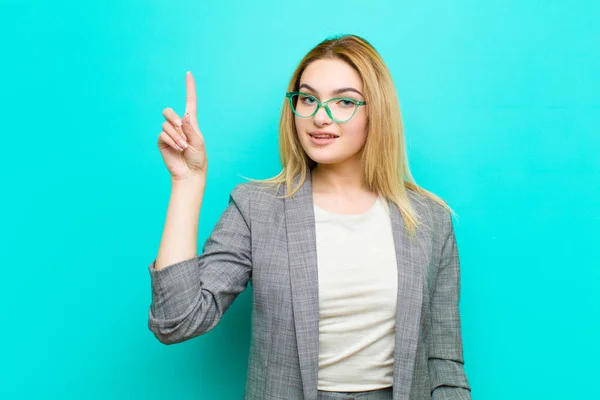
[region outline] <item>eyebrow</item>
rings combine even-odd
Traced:
[[[345,88],[340,88],[333,91],[332,94],[336,95],[341,93],[348,92],[354,92],[364,97],[364,95],[359,91],[358,90],[351,87],[343,87]],[[299,90],[303,88],[304,87],[313,92],[318,94],[319,92],[317,91],[309,85],[305,83],[304,83],[299,86]]]

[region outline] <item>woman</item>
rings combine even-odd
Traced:
[[[172,192],[158,257],[149,267],[153,289],[148,326],[160,341],[168,344],[184,341],[212,330],[235,299],[251,282],[253,289],[252,334],[245,399],[317,400],[342,399],[384,400],[469,399],[471,390],[465,374],[458,303],[460,289],[459,262],[450,209],[441,199],[416,185],[408,168],[398,102],[390,73],[376,50],[361,37],[349,35],[323,41],[307,54],[293,74],[283,106],[280,128],[281,173],[270,180],[241,183],[231,192],[229,204],[204,245],[202,255],[196,256],[197,226],[206,180],[207,162],[203,138],[196,120],[195,84],[191,73],[186,75],[187,92],[186,111],[182,121],[170,107],[163,112],[166,119],[159,137],[159,148],[172,178]]]

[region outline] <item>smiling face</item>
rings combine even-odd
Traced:
[[[302,147],[309,157],[318,164],[331,164],[354,163],[359,161],[360,152],[366,142],[367,132],[367,105],[359,106],[353,117],[349,121],[341,123],[336,122],[329,116],[324,108],[320,107],[314,117],[304,118],[295,115],[296,130]],[[364,101],[362,80],[358,72],[344,61],[337,59],[320,59],[309,64],[301,75],[298,91],[312,95],[321,102],[341,97]],[[346,108],[352,103],[341,100],[335,100],[328,104],[333,112],[335,106],[339,109]],[[338,136],[332,139],[318,138],[327,134]],[[305,104],[311,105],[312,100],[305,99]],[[333,117],[338,118],[334,112]]]

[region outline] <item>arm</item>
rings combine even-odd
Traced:
[[[192,258],[197,254],[198,222],[206,185],[205,178],[201,177],[182,180],[172,180],[172,189],[164,228],[154,268],[158,270],[181,261]]]
[[[149,267],[152,285],[152,301],[149,312],[148,327],[162,343],[169,344],[182,342],[212,330],[235,299],[248,285],[252,270],[250,231],[249,224],[242,210],[247,210],[248,198],[242,192],[242,186],[233,190],[227,207],[204,245],[202,254],[193,258],[177,262],[159,269],[155,269],[156,260]]]
[[[463,351],[459,310],[460,288],[460,266],[455,235],[450,212],[446,210],[443,221],[443,239],[440,260],[434,292],[431,302],[431,327],[428,365],[431,382],[432,400],[471,400],[471,389],[464,371]]]

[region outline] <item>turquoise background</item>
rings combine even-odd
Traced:
[[[228,202],[229,191],[246,176],[264,178],[278,173],[277,125],[288,80],[303,55],[324,38],[335,33],[356,33],[372,42],[390,67],[399,93],[412,169],[417,182],[445,198],[459,215],[456,230],[461,260],[462,291],[461,296],[465,366],[475,399],[600,399],[597,382],[600,329],[600,203],[600,123],[600,3],[596,1],[386,1],[302,2],[104,1],[94,6],[73,2],[0,1],[0,12],[3,217],[0,290],[2,309],[0,391],[1,399],[242,399],[250,338],[251,289],[242,293],[213,332],[173,347],[160,344],[146,326],[151,294],[147,268],[157,253],[169,197],[170,181],[156,145],[167,105],[183,114],[186,70],[195,73],[199,99],[199,118],[211,163],[200,225],[201,246]]]

